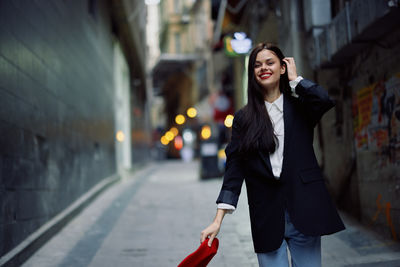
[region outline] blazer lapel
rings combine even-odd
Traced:
[[[285,163],[285,158],[287,158],[287,154],[289,150],[290,140],[292,136],[293,132],[292,128],[295,116],[294,111],[293,103],[291,101],[288,96],[284,95],[284,106],[283,110],[284,116],[284,147],[283,156],[282,171]]]
[[[268,151],[263,150],[259,150],[258,152],[261,158],[264,163],[264,165],[265,165],[268,172],[272,177],[273,175],[272,168],[269,155]]]

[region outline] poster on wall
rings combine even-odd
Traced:
[[[356,147],[358,151],[366,150],[376,152],[380,159],[380,165],[385,166],[388,164],[400,164],[400,72],[386,81],[383,80],[361,89],[353,95],[353,122]]]

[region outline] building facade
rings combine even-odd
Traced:
[[[66,218],[74,213],[63,214],[84,198],[91,199],[109,184],[117,179],[119,162],[124,162],[121,166],[128,168],[144,156],[135,156],[145,140],[147,119],[146,112],[145,63],[145,35],[139,26],[145,22],[144,4],[132,5],[132,1],[88,1],[0,1],[0,133],[0,265],[10,262],[18,266],[40,243],[46,241],[46,230],[41,229],[45,224],[48,233],[56,231],[66,221],[56,217],[60,214]],[[122,152],[117,142],[125,142],[129,147]],[[124,138],[116,141],[116,134],[120,130]]]
[[[316,130],[316,144],[329,188],[339,206],[359,219],[365,224],[386,237],[395,240],[400,239],[400,175],[399,140],[400,111],[400,75],[398,29],[400,9],[397,1],[320,1],[310,0],[298,2],[287,0],[281,4],[282,13],[280,19],[283,24],[293,23],[287,34],[281,34],[280,42],[295,58],[301,75],[314,80],[323,86],[336,101],[336,107],[327,113]],[[295,10],[295,2],[302,5]]]
[[[191,107],[208,94],[211,86],[211,79],[210,48],[211,34],[212,30],[210,16],[210,5],[209,1],[177,1],[167,0],[160,2],[160,46],[161,54],[154,68],[153,73],[154,85],[156,94],[162,95],[165,101],[165,110],[168,115],[167,122],[168,127],[174,124],[174,119],[177,114],[184,114],[187,108]]]

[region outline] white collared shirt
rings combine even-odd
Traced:
[[[274,153],[270,154],[270,160],[273,174],[276,179],[279,179],[282,169],[283,158],[284,138],[284,130],[283,107],[283,94],[281,94],[279,98],[272,103],[265,101],[265,104],[273,126],[275,135],[278,139],[279,144],[277,148]],[[297,98],[300,96],[296,94],[295,88],[299,82],[304,78],[299,76],[294,80],[289,82],[290,88],[291,86],[292,96]],[[218,209],[226,209],[228,214],[232,213],[236,208],[232,205],[224,203],[220,203],[216,205]]]
[[[271,120],[274,131],[274,133],[278,140],[278,144],[276,146],[275,152],[269,155],[269,156],[273,174],[276,179],[279,179],[282,169],[283,156],[284,140],[284,130],[283,107],[283,94],[281,94],[278,99],[277,99],[272,103],[265,101],[265,103],[269,116]]]

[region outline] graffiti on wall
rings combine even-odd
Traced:
[[[381,167],[395,163],[400,164],[400,72],[386,81],[380,81],[369,86],[361,89],[354,94],[353,99],[353,103],[354,133],[357,150],[368,150],[376,152],[380,161],[379,163]]]
[[[387,201],[384,208],[381,202],[382,200],[382,195],[380,194],[378,194],[378,196],[376,200],[377,208],[377,209],[373,217],[371,222],[372,224],[376,222],[381,213],[382,213],[383,209],[385,210],[386,220],[387,226],[388,226],[392,236],[393,240],[397,241],[397,234],[395,229],[394,224],[392,220],[391,211],[391,203]]]

